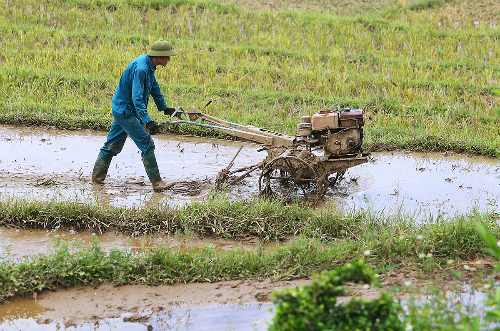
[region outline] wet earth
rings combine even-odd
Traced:
[[[108,204],[114,206],[146,206],[151,201],[162,201],[174,205],[180,205],[204,199],[214,187],[217,174],[228,165],[241,147],[241,151],[235,160],[233,169],[256,164],[266,157],[266,151],[259,152],[259,146],[251,143],[185,136],[167,135],[158,135],[154,137],[159,168],[165,182],[176,184],[170,190],[159,193],[153,193],[136,146],[128,139],[121,153],[113,159],[104,186],[91,185],[91,172],[98,153],[106,138],[106,133],[90,131],[66,131],[38,128],[15,127],[2,125],[0,129],[0,198],[12,196],[24,198],[73,200],[88,203]],[[353,208],[370,208],[378,211],[391,212],[403,209],[419,219],[432,218],[496,206],[496,198],[500,192],[500,164],[498,159],[439,153],[373,153],[372,161],[349,169],[341,182],[327,192],[321,206],[346,209]],[[232,188],[230,193],[237,198],[249,198],[258,195],[258,171]]]
[[[170,190],[159,193],[153,193],[138,151],[132,140],[127,140],[122,152],[114,158],[104,185],[98,186],[91,185],[91,171],[99,150],[106,138],[106,133],[85,130],[70,131],[0,125],[0,199],[16,198],[31,199],[56,199],[78,201],[85,203],[129,207],[144,207],[151,203],[163,202],[177,206],[205,199],[214,187],[218,172],[227,166],[241,147],[233,168],[255,164],[267,157],[265,152],[258,152],[259,146],[251,143],[164,134],[154,137],[158,164],[164,181],[176,184]],[[5,330],[232,330],[265,330],[272,315],[269,294],[277,288],[295,286],[308,282],[276,282],[268,280],[262,282],[228,282],[213,284],[189,284],[151,288],[101,286],[97,288],[77,288],[45,293],[35,298],[27,298],[0,305],[0,329]],[[343,180],[327,192],[319,208],[367,209],[386,214],[403,212],[412,216],[417,223],[475,210],[497,210],[500,190],[500,165],[497,159],[440,153],[399,153],[373,153],[372,161],[347,170]],[[0,228],[0,258],[19,259],[50,249],[55,236],[59,236],[78,241],[92,241],[92,233],[63,233],[55,231],[23,230]],[[182,238],[132,238],[115,234],[105,234],[97,237],[105,247],[125,247],[139,250],[143,244],[153,245],[160,241],[174,247],[187,244]],[[230,189],[229,197],[246,199],[258,195],[258,173]],[[194,240],[188,244],[211,244],[227,249],[233,248],[254,249],[259,240],[206,242]]]

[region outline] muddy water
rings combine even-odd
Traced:
[[[193,200],[202,200],[212,189],[218,172],[227,166],[240,147],[241,151],[232,169],[255,164],[265,158],[267,152],[258,152],[258,146],[254,144],[196,137],[169,135],[158,135],[154,137],[159,168],[165,181],[176,184],[170,191],[153,194],[136,146],[128,139],[122,152],[114,158],[104,185],[92,186],[90,180],[93,164],[100,148],[106,139],[106,133],[89,131],[65,131],[48,129],[7,126],[3,125],[0,129],[0,199],[11,196],[31,198],[61,199],[121,206],[143,206],[160,201],[175,205],[189,203]],[[343,181],[327,192],[323,205],[346,209],[351,208],[370,208],[377,211],[391,212],[403,209],[421,219],[467,212],[475,208],[479,209],[494,208],[500,192],[500,166],[497,159],[433,153],[373,153],[374,161],[349,169]],[[248,198],[258,194],[258,173],[232,188],[232,195],[237,198]]]
[[[112,248],[128,249],[139,253],[149,247],[154,247],[159,244],[172,248],[176,247],[180,248],[205,246],[209,245],[222,250],[242,249],[243,251],[255,250],[260,242],[259,238],[250,236],[243,237],[238,241],[231,241],[222,239],[210,240],[206,239],[188,238],[182,236],[170,235],[156,236],[152,235],[136,236],[126,236],[120,233],[106,233],[99,235],[85,232],[81,232],[53,230],[42,230],[34,229],[24,230],[5,228],[0,228],[0,259],[19,260],[33,255],[49,253],[56,240],[61,241],[68,242],[70,247],[79,248],[77,247],[87,246],[93,242],[94,238],[99,242],[100,247],[106,251]],[[263,243],[264,247],[272,246],[272,243]]]
[[[171,190],[165,193],[153,194],[141,160],[140,154],[132,140],[128,139],[121,153],[114,158],[104,186],[94,187],[90,184],[93,165],[99,151],[106,139],[106,133],[87,131],[67,131],[7,126],[0,126],[0,179],[1,183],[0,194],[5,197],[12,196],[32,198],[69,199],[86,202],[95,202],[117,206],[142,206],[151,200],[156,201],[168,198],[172,204],[188,203],[193,199],[202,199],[209,191],[218,172],[228,164],[240,146],[244,146],[240,154],[240,160],[257,163],[264,157],[263,153],[257,153],[255,145],[224,141],[171,135],[158,135],[154,137],[157,161],[164,181],[178,183]]]
[[[106,318],[96,322],[76,324],[60,321],[43,321],[37,316],[47,310],[32,299],[22,299],[8,305],[11,310],[4,310],[0,305],[0,328],[4,331],[19,331],[94,330],[104,331],[113,330],[134,331],[145,330],[189,330],[210,331],[233,330],[251,331],[266,330],[273,316],[271,304],[262,303],[218,305],[208,307],[189,309],[185,308],[188,304],[182,301],[172,302],[167,307],[163,307],[162,311],[142,310],[135,314],[125,313],[115,318]]]
[[[468,157],[461,155],[449,155],[445,153],[375,153],[373,162],[350,169],[347,174],[346,179],[337,188],[331,199],[341,205],[347,205],[358,208],[369,208],[387,213],[395,213],[401,211],[414,216],[416,220],[436,219],[442,217],[449,217],[459,213],[467,213],[474,209],[479,210],[493,210],[498,208],[498,196],[500,196],[500,164],[498,159],[479,157]]]

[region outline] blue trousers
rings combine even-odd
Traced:
[[[129,113],[119,114],[113,112],[114,119],[107,137],[107,141],[100,150],[105,156],[115,156],[120,153],[128,136],[129,135],[141,152],[141,156],[145,156],[154,153],[155,146],[151,137],[137,118],[133,115]]]

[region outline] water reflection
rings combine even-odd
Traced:
[[[331,200],[353,208],[364,208],[388,214],[395,214],[400,213],[412,215],[415,220],[435,220],[469,212],[475,209],[483,211],[498,209],[498,196],[500,196],[500,165],[497,159],[433,153],[429,154],[419,153],[376,153],[374,162],[349,169],[345,179],[338,187]]]
[[[188,304],[184,302],[175,302],[160,311],[144,310],[134,314],[130,313],[124,314],[117,318],[106,319],[95,322],[73,325],[66,325],[62,322],[49,322],[37,317],[43,312],[43,308],[32,299],[21,299],[16,302],[0,305],[0,329],[4,331],[21,331],[91,330],[105,331],[110,330],[180,330],[192,330],[209,331],[232,330],[251,331],[266,330],[273,316],[273,304],[267,303],[218,305],[209,307],[190,309],[185,308]]]
[[[80,249],[88,246],[96,239],[99,245],[105,252],[112,248],[125,249],[131,250],[137,253],[142,253],[146,248],[159,246],[183,249],[189,247],[202,247],[209,246],[227,251],[234,249],[240,249],[244,251],[256,250],[260,245],[264,247],[272,247],[279,244],[272,242],[262,243],[258,237],[253,236],[241,237],[239,241],[220,239],[212,239],[210,238],[200,239],[178,235],[159,234],[151,235],[145,235],[134,233],[130,236],[119,233],[107,232],[99,235],[86,232],[64,231],[53,229],[54,230],[31,229],[18,229],[4,228],[0,227],[0,259],[18,260],[25,259],[38,254],[46,254],[54,245],[56,240],[63,242],[67,242],[69,249]]]

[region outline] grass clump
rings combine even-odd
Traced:
[[[213,195],[209,199],[180,207],[172,207],[161,205],[142,208],[108,207],[64,201],[33,201],[17,199],[0,200],[0,225],[24,228],[55,229],[103,233],[107,231],[114,231],[136,236],[183,233],[203,238],[214,238],[236,239],[241,233],[261,238],[264,242],[283,241],[295,235],[319,240],[326,243],[344,241],[365,247],[372,251],[372,255],[378,259],[397,263],[418,257],[420,253],[431,254],[440,258],[468,259],[481,252],[482,242],[474,227],[474,222],[479,222],[496,235],[500,235],[500,229],[495,222],[495,213],[481,213],[474,211],[468,214],[428,221],[424,220],[416,221],[409,215],[397,211],[392,214],[375,213],[369,210],[354,210],[343,212],[332,210],[318,211],[295,204],[283,205],[278,201],[271,201],[260,199],[245,201],[229,201],[222,195]]]
[[[118,285],[131,284],[146,284],[150,285],[171,284],[178,282],[212,282],[235,279],[290,279],[303,278],[315,271],[333,266],[340,260],[342,252],[336,248],[313,244],[306,240],[296,241],[274,249],[246,252],[240,249],[229,251],[221,251],[209,245],[186,249],[158,246],[146,249],[141,255],[131,250],[119,249],[103,250],[95,238],[91,244],[75,243],[57,240],[51,252],[46,255],[39,255],[15,262],[6,258],[0,259],[0,302],[15,296],[20,296],[39,291],[84,284],[96,285],[105,282],[111,282]],[[355,258],[343,255],[343,259]]]
[[[170,284],[176,282],[198,282],[237,279],[295,279],[309,276],[314,272],[330,269],[364,257],[368,263],[381,269],[388,269],[414,266],[424,274],[433,272],[435,268],[450,269],[449,261],[469,261],[483,255],[483,241],[475,229],[475,223],[479,223],[495,235],[500,236],[500,229],[495,221],[495,214],[473,212],[469,214],[420,223],[413,221],[409,215],[386,215],[363,210],[342,213],[324,210],[320,212],[295,205],[284,206],[276,202],[262,200],[231,202],[215,195],[211,200],[182,207],[171,208],[165,205],[146,209],[105,207],[58,201],[37,201],[7,200],[0,202],[0,224],[12,227],[53,229],[59,231],[75,231],[90,230],[94,232],[117,231],[131,234],[135,237],[166,237],[183,233],[188,237],[237,239],[242,233],[261,238],[263,243],[253,251],[247,252],[242,250],[222,251],[213,246],[204,246],[172,249],[161,245],[144,249],[143,253],[137,254],[130,250],[113,249],[105,252],[95,240],[90,247],[78,246],[74,247],[68,242],[59,241],[51,253],[13,262],[6,256],[1,260],[3,298],[25,294],[38,289],[64,287],[80,284],[97,284],[105,281],[120,284]],[[277,246],[266,244],[276,242]]]

